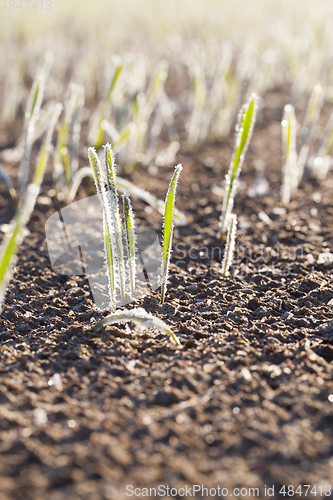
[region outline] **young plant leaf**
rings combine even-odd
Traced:
[[[77,169],[77,152],[81,125],[80,120],[81,113],[84,103],[84,91],[82,85],[70,84],[68,92],[68,96],[66,100],[64,118],[61,127],[59,127],[57,143],[54,155],[54,182],[57,194],[63,188],[67,194],[70,188],[73,176]]]
[[[23,138],[24,145],[23,148],[23,156],[20,165],[18,175],[18,184],[19,202],[22,198],[27,184],[32,146],[34,139],[35,126],[39,115],[43,97],[45,81],[43,75],[38,75],[34,82],[31,90],[29,96],[26,109],[25,116]]]
[[[132,296],[135,292],[136,263],[136,238],[134,216],[129,196],[126,192],[122,197],[123,201],[123,205],[124,221],[126,236],[126,241],[128,258],[131,289]]]
[[[150,193],[136,186],[129,181],[121,177],[117,177],[117,186],[120,191],[124,192],[128,191],[132,196],[135,196],[143,200],[163,215],[165,208],[165,201],[160,200]],[[174,206],[174,219],[175,225],[186,225],[188,222],[186,217],[184,213],[180,211]]]
[[[25,228],[30,218],[32,212],[34,208],[39,191],[40,186],[36,184],[30,184],[27,189],[22,203],[14,219],[10,224],[11,228],[10,232],[5,235],[0,247],[0,314],[2,309],[2,304],[4,299],[8,284],[12,277],[14,267],[17,261],[17,253],[20,245],[23,240]]]
[[[169,63],[165,60],[161,60],[158,64],[156,68],[148,89],[147,92],[147,97],[145,111],[145,121],[147,121],[150,116],[152,111],[162,92],[164,84],[168,74],[168,69]]]
[[[108,188],[108,197],[111,210],[111,215],[113,224],[115,240],[116,240],[117,256],[121,298],[123,301],[125,297],[125,265],[122,238],[122,227],[119,210],[116,172],[114,156],[110,144],[105,145],[105,160],[106,176]]]
[[[102,144],[104,131],[102,124],[104,119],[106,119],[110,109],[112,103],[113,95],[115,89],[119,80],[121,74],[123,70],[123,64],[119,58],[114,58],[114,70],[109,86],[108,90],[105,96],[98,106],[96,110],[91,128],[89,134],[89,141],[95,144],[96,151],[100,148]]]
[[[297,125],[294,108],[291,104],[285,105],[283,119],[281,123],[282,127],[282,139],[283,161],[283,179],[281,189],[281,193],[282,203],[284,206],[288,205],[291,197],[296,192],[298,185],[297,158],[296,145],[296,133]]]
[[[324,95],[323,88],[319,85],[315,85],[311,95],[301,129],[300,146],[297,162],[298,183],[300,183],[302,179],[304,171],[304,167],[306,163],[309,149],[309,140],[311,136],[313,129],[314,125],[319,117],[320,110],[322,106]]]
[[[331,152],[333,144],[333,112],[328,121],[324,131],[322,140],[318,151],[312,167],[312,172],[319,181],[323,181],[326,177],[332,163]]]
[[[258,99],[256,95],[252,94],[248,103],[244,105],[240,111],[238,121],[236,128],[235,145],[233,154],[228,173],[226,176],[226,190],[223,202],[222,211],[220,219],[219,236],[222,238],[226,231],[229,224],[229,220],[234,204],[234,198],[237,187],[237,183],[245,156],[252,134],[256,118],[257,106]]]
[[[68,191],[67,202],[68,204],[72,203],[76,195],[80,185],[82,181],[85,177],[94,177],[91,167],[84,167],[80,169],[74,174],[69,192]]]
[[[134,308],[136,309],[122,311],[118,311],[108,316],[95,325],[92,330],[95,331],[99,329],[103,326],[108,324],[121,323],[132,322],[138,325],[139,327],[144,329],[155,328],[164,333],[170,336],[175,343],[179,346],[181,346],[180,342],[176,335],[174,334],[169,326],[159,318],[151,314],[146,312],[143,308]]]
[[[102,206],[103,214],[104,243],[105,261],[106,269],[108,278],[110,299],[110,307],[113,312],[116,309],[115,304],[116,276],[117,261],[116,258],[116,248],[114,242],[112,221],[107,197],[105,189],[105,181],[99,158],[94,148],[89,148],[88,151],[89,160],[97,192]]]
[[[117,176],[117,189],[123,193],[127,192],[131,195],[141,199],[153,208],[163,215],[164,214],[165,202],[159,199],[147,191],[136,186],[128,180],[121,177]],[[75,174],[72,180],[72,184],[69,192],[67,202],[69,203],[73,202],[79,187],[84,177],[93,177],[93,175],[91,167],[83,167]],[[188,221],[184,213],[174,207],[174,224],[181,226],[186,225]]]
[[[174,210],[176,191],[179,176],[183,166],[180,164],[175,167],[175,171],[170,183],[166,197],[164,216],[164,227],[163,250],[162,254],[161,277],[161,304],[164,304],[167,283],[172,245],[172,240],[174,220]]]
[[[33,182],[38,185],[40,185],[44,176],[45,171],[47,164],[51,147],[52,136],[57,122],[61,113],[63,106],[59,103],[55,105],[55,106],[50,122],[48,130],[38,157],[36,166],[34,176]]]
[[[233,259],[235,244],[236,233],[237,225],[237,216],[234,214],[230,214],[229,225],[227,235],[227,239],[222,262],[222,267],[221,271],[223,276],[229,276],[229,269],[232,263]]]

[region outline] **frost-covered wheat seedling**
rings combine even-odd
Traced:
[[[81,114],[84,103],[84,90],[81,85],[71,84],[68,91],[68,96],[65,105],[65,113],[62,126],[59,127],[57,145],[54,154],[54,168],[53,173],[55,189],[57,194],[61,191],[65,191],[67,197],[72,186],[73,178],[77,171],[78,165],[78,150],[81,126]]]
[[[206,101],[207,92],[204,69],[201,65],[190,60],[191,63],[188,62],[189,75],[192,80],[193,92],[192,101],[192,113],[187,127],[188,129],[188,140],[190,144],[194,144],[198,142],[198,140],[203,140],[207,134],[208,123],[204,115],[204,109]],[[203,122],[205,123],[205,127],[203,127]],[[201,129],[204,128],[204,131]]]
[[[31,184],[26,190],[24,199],[14,219],[10,223],[10,229],[4,238],[0,247],[0,314],[2,309],[2,305],[9,282],[12,276],[14,267],[17,261],[17,255],[18,249],[24,238],[25,229],[35,205],[39,190],[39,185]]]
[[[223,276],[229,276],[229,270],[232,264],[235,246],[236,233],[237,225],[237,216],[231,213],[229,221],[230,221],[227,234],[227,238],[223,258],[222,263],[222,267],[221,271]]]
[[[164,214],[165,202],[159,199],[144,189],[138,187],[126,179],[117,176],[117,189],[123,193],[127,192],[131,195],[143,200],[149,205],[163,215]],[[74,200],[79,187],[82,181],[85,177],[93,177],[93,173],[91,167],[83,167],[74,175],[68,197],[67,201],[70,203]],[[174,221],[175,225],[183,226],[187,224],[187,220],[186,215],[175,207],[174,210]]]
[[[143,308],[135,308],[135,309],[124,311],[118,311],[108,316],[102,320],[93,327],[93,330],[96,330],[107,324],[121,323],[132,322],[136,324],[140,328],[144,329],[155,328],[164,333],[170,336],[177,345],[181,346],[180,342],[176,335],[174,334],[169,326],[159,318],[151,314],[146,312]]]
[[[44,74],[39,74],[34,82],[31,90],[29,96],[26,108],[23,135],[23,156],[20,165],[18,175],[18,190],[19,200],[21,200],[24,194],[28,180],[28,176],[32,146],[34,139],[35,126],[40,112],[43,96],[45,83]]]
[[[156,151],[156,142],[163,126],[165,125],[172,140],[178,139],[173,114],[173,106],[170,102],[164,89],[164,85],[168,72],[168,62],[164,60],[159,61],[147,83],[145,58],[140,54],[126,54],[123,59],[121,73],[116,73],[117,79],[113,86],[108,105],[105,100],[105,106],[101,103],[94,114],[93,124],[89,137],[91,141],[100,143],[103,136],[103,131],[109,136],[113,146],[113,151],[125,166],[127,171],[131,170],[136,163],[149,164],[154,158]],[[94,139],[98,134],[98,128],[100,128],[99,139]]]
[[[236,127],[235,144],[232,158],[228,172],[226,176],[226,181],[225,192],[220,220],[219,231],[219,237],[222,238],[228,228],[230,216],[234,205],[234,198],[237,188],[238,180],[245,156],[252,134],[256,118],[257,106],[258,99],[256,95],[252,94],[249,101],[241,109]]]
[[[156,138],[155,129],[159,130],[165,119],[170,120],[170,115],[163,117],[162,111],[166,100],[168,99],[164,91],[164,86],[168,73],[168,63],[165,59],[158,62],[158,63],[152,75],[145,93],[140,92],[134,97],[129,118],[133,125],[126,150],[126,163],[133,166],[136,162],[147,163],[147,157],[151,156],[147,154],[147,150],[153,150],[153,143]],[[152,127],[148,126],[153,120]],[[155,112],[155,120],[152,119]]]
[[[117,188],[116,170],[114,156],[110,144],[105,145],[105,161],[106,177],[108,189],[107,193],[109,205],[111,209],[111,213],[114,235],[116,243],[119,278],[119,284],[120,288],[121,300],[125,299],[125,264],[124,260],[122,227],[119,210],[119,204]]]
[[[90,164],[92,170],[97,192],[101,202],[103,213],[104,241],[105,261],[109,283],[110,301],[111,310],[115,310],[116,306],[116,292],[119,288],[121,300],[125,299],[125,263],[123,243],[123,234],[122,223],[120,218],[117,187],[116,172],[115,163],[111,147],[108,143],[105,147],[105,170],[103,170],[100,160],[94,148],[89,148],[88,153]]]
[[[123,70],[123,63],[119,57],[113,57],[113,73],[110,80],[109,85],[103,98],[99,104],[93,116],[91,128],[89,134],[89,141],[94,144],[97,150],[101,147],[103,139],[104,130],[102,125],[105,118],[107,118],[113,100],[114,92],[119,81],[119,79]]]
[[[20,101],[22,91],[21,72],[21,67],[23,58],[21,53],[16,53],[8,46],[6,47],[7,59],[7,63],[4,67],[3,83],[4,91],[2,103],[2,122],[6,125],[14,121]]]
[[[298,182],[301,182],[303,176],[304,168],[306,162],[309,149],[309,140],[315,124],[319,116],[320,110],[322,106],[324,95],[323,88],[319,85],[315,85],[310,98],[307,109],[301,129],[300,146],[297,164],[298,178]]]
[[[62,109],[62,105],[58,103],[55,107],[46,137],[44,141],[39,155],[37,161],[33,181],[33,183],[28,186],[24,192],[24,197],[20,200],[21,204],[16,215],[9,225],[10,229],[5,236],[0,248],[0,313],[2,304],[8,284],[12,276],[14,267],[17,260],[17,253],[20,245],[23,240],[25,233],[25,229],[35,205],[39,191],[44,175],[48,159],[53,131]]]
[[[136,262],[136,238],[134,216],[129,196],[126,192],[122,197],[123,201],[123,208],[124,220],[126,239],[126,246],[128,258],[129,267],[129,271],[131,290],[133,296],[135,292]]]
[[[281,123],[282,127],[282,140],[283,162],[283,177],[281,191],[282,204],[287,206],[290,201],[291,196],[296,192],[298,185],[297,157],[296,146],[296,135],[297,125],[294,108],[291,104],[285,105],[283,119]]]
[[[177,185],[180,173],[182,170],[182,165],[180,164],[175,167],[175,171],[170,183],[166,198],[164,214],[164,229],[163,246],[161,270],[161,304],[164,304],[167,283],[172,245],[173,228],[174,222],[174,208]]]
[[[51,116],[48,130],[41,149],[37,160],[37,164],[35,170],[33,183],[40,185],[42,181],[51,149],[52,136],[56,125],[63,108],[62,104],[58,103],[54,107],[53,112]]]
[[[94,148],[89,148],[88,151],[89,160],[92,171],[97,193],[101,202],[103,214],[103,227],[104,245],[105,263],[109,285],[110,307],[111,311],[116,310],[116,295],[117,273],[118,262],[117,259],[117,248],[116,248],[111,214],[111,210],[105,186],[105,176],[98,156]]]
[[[331,152],[333,144],[333,113],[332,113],[325,128],[323,135],[323,138],[321,142],[312,167],[312,171],[314,175],[318,180],[323,181],[326,177],[331,165],[332,158],[331,157]]]
[[[124,192],[128,192],[132,195],[137,197],[143,200],[148,204],[159,212],[163,215],[165,208],[165,202],[159,199],[152,194],[136,186],[128,180],[123,178],[117,177],[117,186],[120,191]],[[186,215],[175,207],[174,208],[174,219],[175,225],[183,226],[188,223]]]

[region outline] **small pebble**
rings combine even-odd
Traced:
[[[253,297],[255,298],[251,298],[248,302],[248,306],[252,309],[253,309],[253,310],[257,308],[259,304],[259,301],[257,297]]]
[[[45,410],[41,408],[36,408],[34,411],[34,421],[35,425],[40,426],[46,424],[47,420],[48,420],[47,415]]]
[[[317,261],[318,264],[331,264],[333,261],[333,254],[330,252],[324,252],[320,254],[319,255]]]
[[[62,381],[61,377],[59,373],[56,373],[49,379],[48,384],[50,386],[54,386],[56,390],[61,391],[63,387]]]

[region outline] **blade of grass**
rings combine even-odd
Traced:
[[[73,177],[69,192],[68,191],[67,202],[68,204],[72,203],[76,195],[80,185],[82,181],[85,177],[94,177],[92,171],[91,167],[84,167],[80,169],[79,169]]]
[[[75,153],[75,147],[77,131],[75,132],[74,128],[78,125],[80,132],[80,123],[78,120],[84,101],[83,87],[75,84],[70,84],[68,91],[68,96],[64,108],[64,117],[62,125],[58,128],[58,134],[57,145],[54,154],[54,181],[56,192],[58,193],[63,189],[69,191],[73,174],[72,170],[76,167],[72,165],[73,147]],[[73,138],[75,142],[73,145]]]
[[[248,103],[244,105],[240,111],[238,121],[236,128],[235,145],[233,154],[228,173],[226,176],[226,193],[224,197],[222,211],[220,219],[219,236],[222,238],[229,224],[229,218],[233,208],[234,202],[234,198],[237,187],[237,182],[242,166],[246,152],[247,151],[252,134],[256,118],[257,106],[258,99],[256,95],[252,94]]]
[[[24,236],[24,231],[35,205],[39,190],[39,185],[35,184],[30,184],[27,189],[24,199],[14,219],[10,224],[12,228],[10,233],[5,234],[4,238],[0,247],[0,314],[2,310],[2,305],[9,282],[12,277],[14,267],[17,261],[17,254],[19,247],[23,240]]]
[[[44,76],[41,75],[36,78],[31,89],[26,107],[24,127],[23,137],[24,145],[24,153],[20,164],[18,176],[18,186],[19,202],[22,198],[27,184],[31,153],[34,136],[35,125],[38,118],[43,98],[45,81],[44,80]]]
[[[126,179],[117,176],[117,189],[123,193],[127,192],[133,196],[141,199],[153,208],[163,215],[164,214],[165,202],[157,198],[149,192],[138,187]],[[83,167],[74,175],[67,202],[71,204],[75,197],[80,184],[84,177],[93,177],[91,167]],[[174,219],[175,225],[181,226],[186,225],[188,221],[184,213],[174,207]]]
[[[136,186],[129,181],[121,177],[117,177],[117,186],[120,191],[124,192],[128,191],[132,196],[135,196],[143,200],[148,204],[154,208],[163,215],[165,208],[165,202],[157,198],[153,195],[147,191],[140,188]],[[174,212],[175,225],[187,225],[188,221],[184,213],[180,211],[175,207]]]
[[[320,110],[322,106],[324,95],[323,88],[319,85],[315,85],[315,86],[310,97],[306,113],[303,122],[301,129],[301,133],[300,148],[297,163],[298,179],[298,183],[300,183],[303,177],[305,162],[306,164],[309,148],[309,140],[311,136],[314,126],[319,116]]]
[[[221,271],[223,276],[229,276],[229,269],[232,263],[235,245],[236,232],[237,226],[237,217],[235,214],[231,214],[230,219],[230,223],[228,228],[226,245],[225,247]]]
[[[115,89],[119,80],[121,74],[123,70],[123,64],[119,58],[114,58],[114,70],[107,93],[97,108],[93,121],[89,134],[89,141],[95,144],[96,151],[100,148],[102,144],[104,131],[102,124],[103,120],[107,118],[108,113],[112,103],[113,95]]]
[[[289,104],[285,106],[284,111],[283,119],[281,123],[282,127],[282,139],[283,161],[283,180],[281,190],[282,203],[285,207],[290,201],[291,196],[296,192],[298,185],[297,159],[296,146],[296,130],[297,126],[294,108]]]
[[[76,85],[76,99],[74,109],[70,126],[68,144],[70,160],[70,172],[71,182],[73,177],[76,173],[78,169],[78,154],[80,137],[81,127],[81,121],[83,106],[84,108],[85,98],[84,87],[81,85]]]
[[[136,240],[135,227],[134,216],[129,196],[126,192],[122,197],[123,201],[123,206],[124,220],[126,235],[126,239],[128,254],[130,276],[131,292],[133,296],[135,292],[136,263]]]
[[[167,283],[169,271],[170,258],[172,247],[172,241],[174,218],[174,208],[177,185],[180,173],[182,170],[182,165],[180,164],[175,167],[175,171],[170,183],[166,198],[164,214],[164,230],[163,247],[161,271],[161,276],[162,280],[161,285],[161,304],[164,304]]]
[[[120,285],[121,300],[124,300],[125,296],[125,268],[124,255],[122,241],[122,228],[119,209],[117,186],[116,170],[114,156],[110,144],[106,144],[105,149],[105,159],[106,177],[108,188],[108,194],[111,211],[111,215],[113,224],[117,250],[117,256]]]
[[[99,197],[102,206],[103,214],[104,244],[105,262],[109,285],[110,301],[110,307],[113,312],[115,308],[116,273],[115,273],[117,264],[116,259],[116,249],[114,244],[112,220],[111,219],[110,210],[104,184],[105,182],[99,158],[94,148],[89,148],[88,151],[89,160],[92,171],[97,193]]]
[[[34,184],[40,185],[44,176],[45,171],[51,148],[52,137],[55,127],[63,108],[62,104],[58,103],[55,106],[50,122],[48,130],[38,157],[33,180]]]
[[[320,144],[320,146],[318,152],[316,156],[323,159],[328,156],[330,155],[332,149],[333,143],[333,113],[332,113],[325,127],[324,133],[323,134],[323,138]]]

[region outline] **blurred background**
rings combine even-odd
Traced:
[[[86,110],[107,103],[107,114],[99,116],[99,124],[113,144],[120,141],[122,129],[126,137],[118,148],[127,150],[124,160],[131,164],[144,160],[147,164],[156,153],[154,142],[165,124],[168,132],[167,142],[172,143],[180,139],[173,122],[176,118],[178,131],[183,127],[179,117],[183,117],[188,141],[193,144],[207,139],[214,139],[228,135],[236,121],[238,110],[253,91],[263,98],[269,89],[284,89],[287,100],[302,114],[317,83],[321,85],[325,102],[333,101],[333,3],[329,0],[232,0],[171,0],[167,2],[160,0],[102,0],[98,2],[55,0],[4,0],[0,10],[0,117],[3,127],[9,126],[18,116],[22,117],[33,82],[43,67],[47,81],[42,102],[66,101],[70,84],[83,85]],[[119,56],[124,69],[120,82],[108,104],[107,97],[114,72],[118,64],[114,56]],[[86,112],[81,119],[89,123],[90,132],[88,144],[94,143],[92,130],[91,113]],[[135,126],[138,136],[129,145]],[[146,132],[147,127],[152,130],[150,136]],[[143,124],[138,133],[139,122]]]
[[[45,0],[36,2],[24,0],[3,1],[0,11],[0,64],[1,78],[12,77],[12,84],[22,85],[22,75],[34,75],[41,54],[47,49],[55,54],[53,72],[61,79],[74,73],[77,78],[85,79],[85,84],[98,79],[100,68],[107,66],[112,55],[142,51],[152,66],[159,58],[174,56],[180,60],[194,42],[202,44],[201,48],[207,52],[207,65],[214,65],[214,53],[221,51],[222,42],[230,41],[236,54],[242,53],[248,65],[256,63],[264,57],[264,64],[276,63],[275,81],[286,79],[292,82],[296,75],[302,81],[296,84],[304,88],[311,87],[320,76],[322,85],[331,81],[333,45],[333,3],[329,0],[231,0],[171,0],[167,2],[160,0],[123,0],[119,2],[112,0],[87,1]]]

